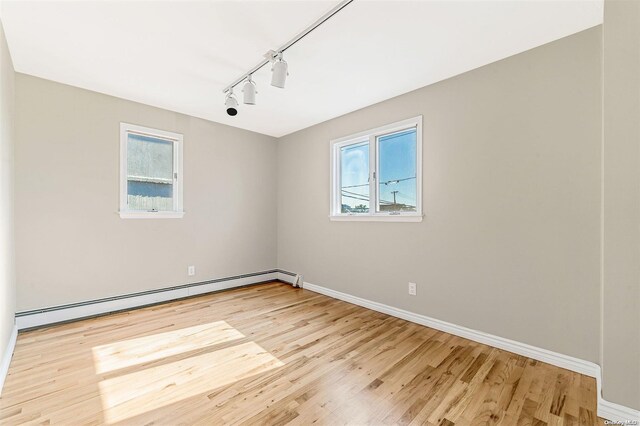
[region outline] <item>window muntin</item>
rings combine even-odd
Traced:
[[[182,135],[174,133],[121,123],[121,178],[120,213],[121,217],[133,217],[137,218],[150,217],[182,217]]]
[[[421,156],[422,141],[421,134],[422,116],[417,117],[339,139],[331,142],[331,203],[330,216],[332,220],[421,221],[422,216],[421,195]]]

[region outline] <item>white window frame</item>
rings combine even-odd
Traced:
[[[134,219],[157,218],[181,218],[184,216],[183,205],[183,135],[176,133],[125,123],[120,123],[120,205],[119,214],[121,218]],[[127,170],[128,166],[127,151],[128,133],[143,135],[173,142],[173,205],[174,209],[170,211],[151,211],[129,210],[127,200],[128,196],[127,185]]]
[[[329,216],[331,221],[373,221],[396,222],[421,222],[423,218],[422,203],[422,127],[423,115],[415,117],[372,129],[336,139],[330,141],[330,211]],[[378,143],[379,137],[412,128],[416,128],[416,212],[378,212],[378,195],[379,189],[376,175],[378,168]],[[368,141],[369,147],[369,213],[341,213],[340,172],[340,151],[342,147]]]

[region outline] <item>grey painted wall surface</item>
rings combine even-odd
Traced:
[[[18,311],[153,289],[274,268],[276,264],[276,140],[270,137],[17,73],[16,78],[17,139],[16,158],[16,204]],[[184,134],[184,219],[122,220],[117,213],[119,206],[119,127],[120,121]],[[187,265],[196,265],[196,277],[187,277]]]
[[[601,27],[597,27],[281,138],[278,145],[278,267],[305,274],[305,281],[389,305],[595,362],[599,356],[601,102]],[[425,217],[422,223],[330,222],[329,217],[329,140],[418,115],[423,114],[423,200]],[[418,296],[408,296],[407,282],[418,283]]]
[[[14,254],[14,137],[14,71],[7,45],[2,25],[0,22],[0,359],[4,354],[14,323],[16,296],[15,259]]]
[[[604,31],[603,117],[604,177],[603,290],[602,294],[603,318],[602,364],[603,370],[603,394],[606,399],[640,410],[640,159],[640,2],[636,1],[605,0]]]

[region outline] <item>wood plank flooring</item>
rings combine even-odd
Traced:
[[[327,424],[524,425],[588,425],[603,424],[596,416],[596,385],[594,379],[314,293],[276,282],[188,299],[147,308],[20,333],[0,402],[0,424],[62,424],[66,425],[105,424],[149,425],[278,424]]]

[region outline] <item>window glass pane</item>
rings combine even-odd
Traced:
[[[340,149],[340,167],[341,213],[365,213],[369,212],[369,146],[368,142],[345,146]]]
[[[416,212],[416,163],[416,128],[407,130],[378,137],[379,167],[378,177],[379,211],[384,212],[395,211]]]
[[[173,142],[158,138],[129,133],[127,143],[127,201],[129,210],[147,210],[170,211],[174,210],[173,203]]]

